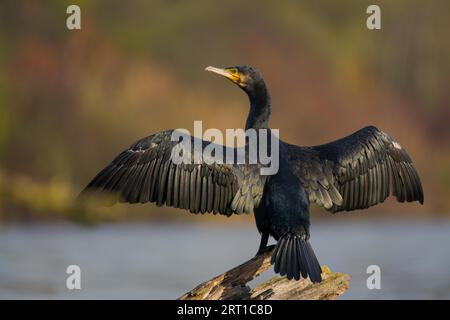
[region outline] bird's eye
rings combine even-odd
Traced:
[[[237,75],[238,74],[238,70],[236,68],[232,68],[230,71],[231,73]]]

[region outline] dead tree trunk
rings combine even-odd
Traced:
[[[246,299],[263,300],[276,300],[280,299],[295,300],[326,300],[335,299],[346,291],[349,287],[350,276],[346,274],[331,272],[328,267],[322,266],[322,274],[323,282],[314,284],[310,280],[302,279],[298,281],[289,280],[285,277],[276,276],[252,289],[246,284],[265,271],[271,266],[270,261],[273,249],[273,247],[264,253],[256,256],[244,263],[199,285],[179,298],[181,300],[224,300],[231,299],[242,300]]]

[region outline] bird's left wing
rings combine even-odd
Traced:
[[[184,137],[191,142],[188,146],[179,150],[188,161],[183,163],[173,162],[172,153],[175,147],[184,145],[172,140],[173,130],[167,130],[149,136],[138,141],[122,152],[108,165],[98,173],[81,193],[82,198],[98,191],[116,196],[111,200],[132,203],[154,202],[159,206],[164,205],[188,210],[193,213],[205,212],[218,213],[227,215],[253,212],[253,208],[258,206],[262,196],[266,177],[259,175],[259,165],[243,164],[228,164],[222,159],[214,162],[215,158],[203,153],[204,149],[214,144],[188,135]],[[193,155],[199,151],[195,149],[195,142],[199,143],[202,156],[197,159]],[[224,157],[228,148],[222,145],[215,145],[216,149],[221,151]]]
[[[406,202],[418,201],[422,204],[424,199],[422,185],[418,174],[412,163],[411,159],[402,146],[388,135],[375,127],[369,126],[339,140],[323,145],[311,147],[300,147],[293,145],[289,145],[290,162],[291,166],[309,195],[310,201],[314,202],[332,212],[347,211],[366,208],[382,202],[390,195],[394,195],[399,202]]]

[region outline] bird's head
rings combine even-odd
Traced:
[[[236,84],[249,94],[250,94],[260,90],[257,89],[264,88],[265,91],[265,84],[263,79],[260,73],[256,70],[251,67],[247,66],[238,66],[223,68],[219,68],[208,66],[205,71],[213,72],[220,75],[225,77],[232,82]]]

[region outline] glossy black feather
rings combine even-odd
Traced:
[[[313,147],[300,147],[289,144],[289,155],[292,168],[303,184],[311,199],[332,212],[347,211],[366,208],[382,202],[390,195],[394,195],[400,202],[409,201],[407,202],[418,201],[423,204],[423,191],[420,180],[409,156],[402,146],[388,135],[372,126],[368,126],[346,137],[327,144]],[[333,205],[328,209],[322,201],[313,199],[316,192],[309,187],[313,181],[319,181],[325,179],[341,191],[342,201],[333,200]],[[304,168],[318,165],[322,168],[306,177]],[[321,188],[322,193],[328,192],[325,188]],[[326,171],[331,166],[331,174]]]
[[[308,241],[297,235],[292,233],[288,233],[279,239],[273,253],[271,262],[274,264],[274,271],[281,275],[285,275],[289,279],[300,279],[300,277],[308,278],[309,277],[312,282],[321,282],[321,268],[310,244]]]
[[[121,153],[90,182],[82,193],[87,193],[96,190],[117,193],[122,201],[133,203],[155,202],[159,205],[166,205],[186,209],[193,213],[203,212],[214,212],[229,215],[235,211],[230,206],[232,200],[239,190],[247,190],[241,193],[239,200],[253,202],[247,208],[249,213],[252,207],[257,205],[257,199],[261,197],[263,187],[266,177],[259,175],[258,167],[250,165],[234,165],[220,164],[208,165],[203,163],[184,165],[186,164],[175,165],[171,160],[172,149],[178,142],[170,140],[173,130],[168,130],[140,140]],[[204,149],[210,142],[201,141]],[[239,210],[239,214],[246,210],[243,205]],[[261,191],[259,195],[254,189],[258,187]],[[195,138],[191,138],[193,147]],[[238,188],[233,188],[236,184]]]

